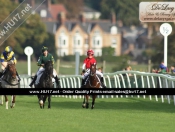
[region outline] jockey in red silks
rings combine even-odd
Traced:
[[[85,72],[83,76],[81,77],[83,77],[82,80],[82,86],[81,86],[82,88],[84,84],[85,86],[85,82],[87,78],[90,73],[90,68],[91,64],[96,64],[96,59],[94,57],[94,51],[92,50],[88,50],[87,53],[88,58],[87,56],[84,60],[83,67],[82,65],[83,72]],[[104,83],[103,74],[97,70],[96,69],[96,74],[99,75],[100,75],[101,79],[100,77],[101,85],[104,89],[105,88],[107,87],[104,85]]]

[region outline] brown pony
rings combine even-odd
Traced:
[[[100,88],[100,80],[98,76],[96,74],[96,64],[91,64],[90,71],[90,75],[89,73],[88,80],[87,79],[86,83],[83,88]],[[84,100],[82,106],[83,108],[87,107],[85,108],[89,108],[89,104],[88,99],[89,101],[89,95],[84,95]],[[94,107],[95,101],[97,95],[92,95],[92,104],[91,109],[95,108]],[[84,102],[86,101],[86,103]],[[85,99],[86,97],[86,100]]]
[[[35,88],[42,88],[43,91],[45,87],[46,88],[54,88],[54,86],[52,82],[53,72],[53,65],[52,61],[47,61],[45,65],[45,71],[44,69],[43,73],[40,78],[40,83],[37,85],[35,85]],[[51,95],[37,95],[38,97],[39,105],[41,109],[44,109],[45,102],[48,96],[48,107],[50,110],[51,106]]]
[[[5,70],[4,76],[2,78],[0,87],[3,88],[17,88],[19,87],[19,83],[17,78],[17,74],[15,64],[9,63],[11,64],[8,64]],[[11,104],[11,108],[14,108],[15,104],[15,99],[16,95],[12,95]],[[8,109],[8,99],[7,95],[4,95],[6,104],[6,109]]]

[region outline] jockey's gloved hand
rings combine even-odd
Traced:
[[[44,66],[44,64],[41,64],[41,66]]]
[[[84,69],[83,68],[82,73],[85,73],[87,71]]]
[[[11,60],[7,63],[10,64],[14,64],[14,62],[15,61]]]

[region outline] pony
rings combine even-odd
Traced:
[[[35,88],[54,88],[54,86],[52,82],[53,72],[53,65],[52,61],[47,61],[45,65],[45,69],[42,74],[39,81],[39,84],[35,85]],[[48,108],[51,108],[51,95],[37,95],[39,103],[41,109],[44,109],[44,105],[47,98],[48,96]]]
[[[14,63],[8,63],[6,69],[4,70],[4,74],[2,78],[1,79],[0,88],[19,88],[20,84],[19,86],[19,80],[18,82],[16,68]],[[11,95],[11,103],[10,107],[13,108],[15,107],[15,101],[16,95]],[[8,109],[8,99],[7,95],[4,95],[6,104],[6,109]],[[3,97],[1,97],[1,104],[3,104]]]
[[[87,78],[86,83],[83,88],[100,88],[101,85],[99,77],[96,75],[96,64],[91,64],[90,69],[90,73]],[[83,108],[87,107],[85,108],[89,108],[89,104],[88,99],[89,101],[89,95],[84,95],[84,100],[82,106]],[[97,95],[92,95],[92,102],[91,109],[94,109],[95,101]]]

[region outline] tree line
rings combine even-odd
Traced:
[[[34,57],[36,56],[38,57],[41,52],[37,52],[41,50],[42,45],[46,45],[50,47],[54,47],[52,46],[56,44],[54,44],[53,37],[51,34],[47,33],[45,24],[42,22],[40,16],[37,14],[31,14],[22,25],[17,28],[9,37],[9,38],[5,40],[5,42],[1,45],[0,52],[2,52],[7,45],[11,46],[16,54],[16,57],[20,59],[26,58],[24,55],[24,49],[26,46],[30,46],[34,48]],[[4,21],[10,14],[19,4],[14,2],[10,0],[1,0],[0,9],[0,23]],[[49,40],[51,41],[48,41]]]

